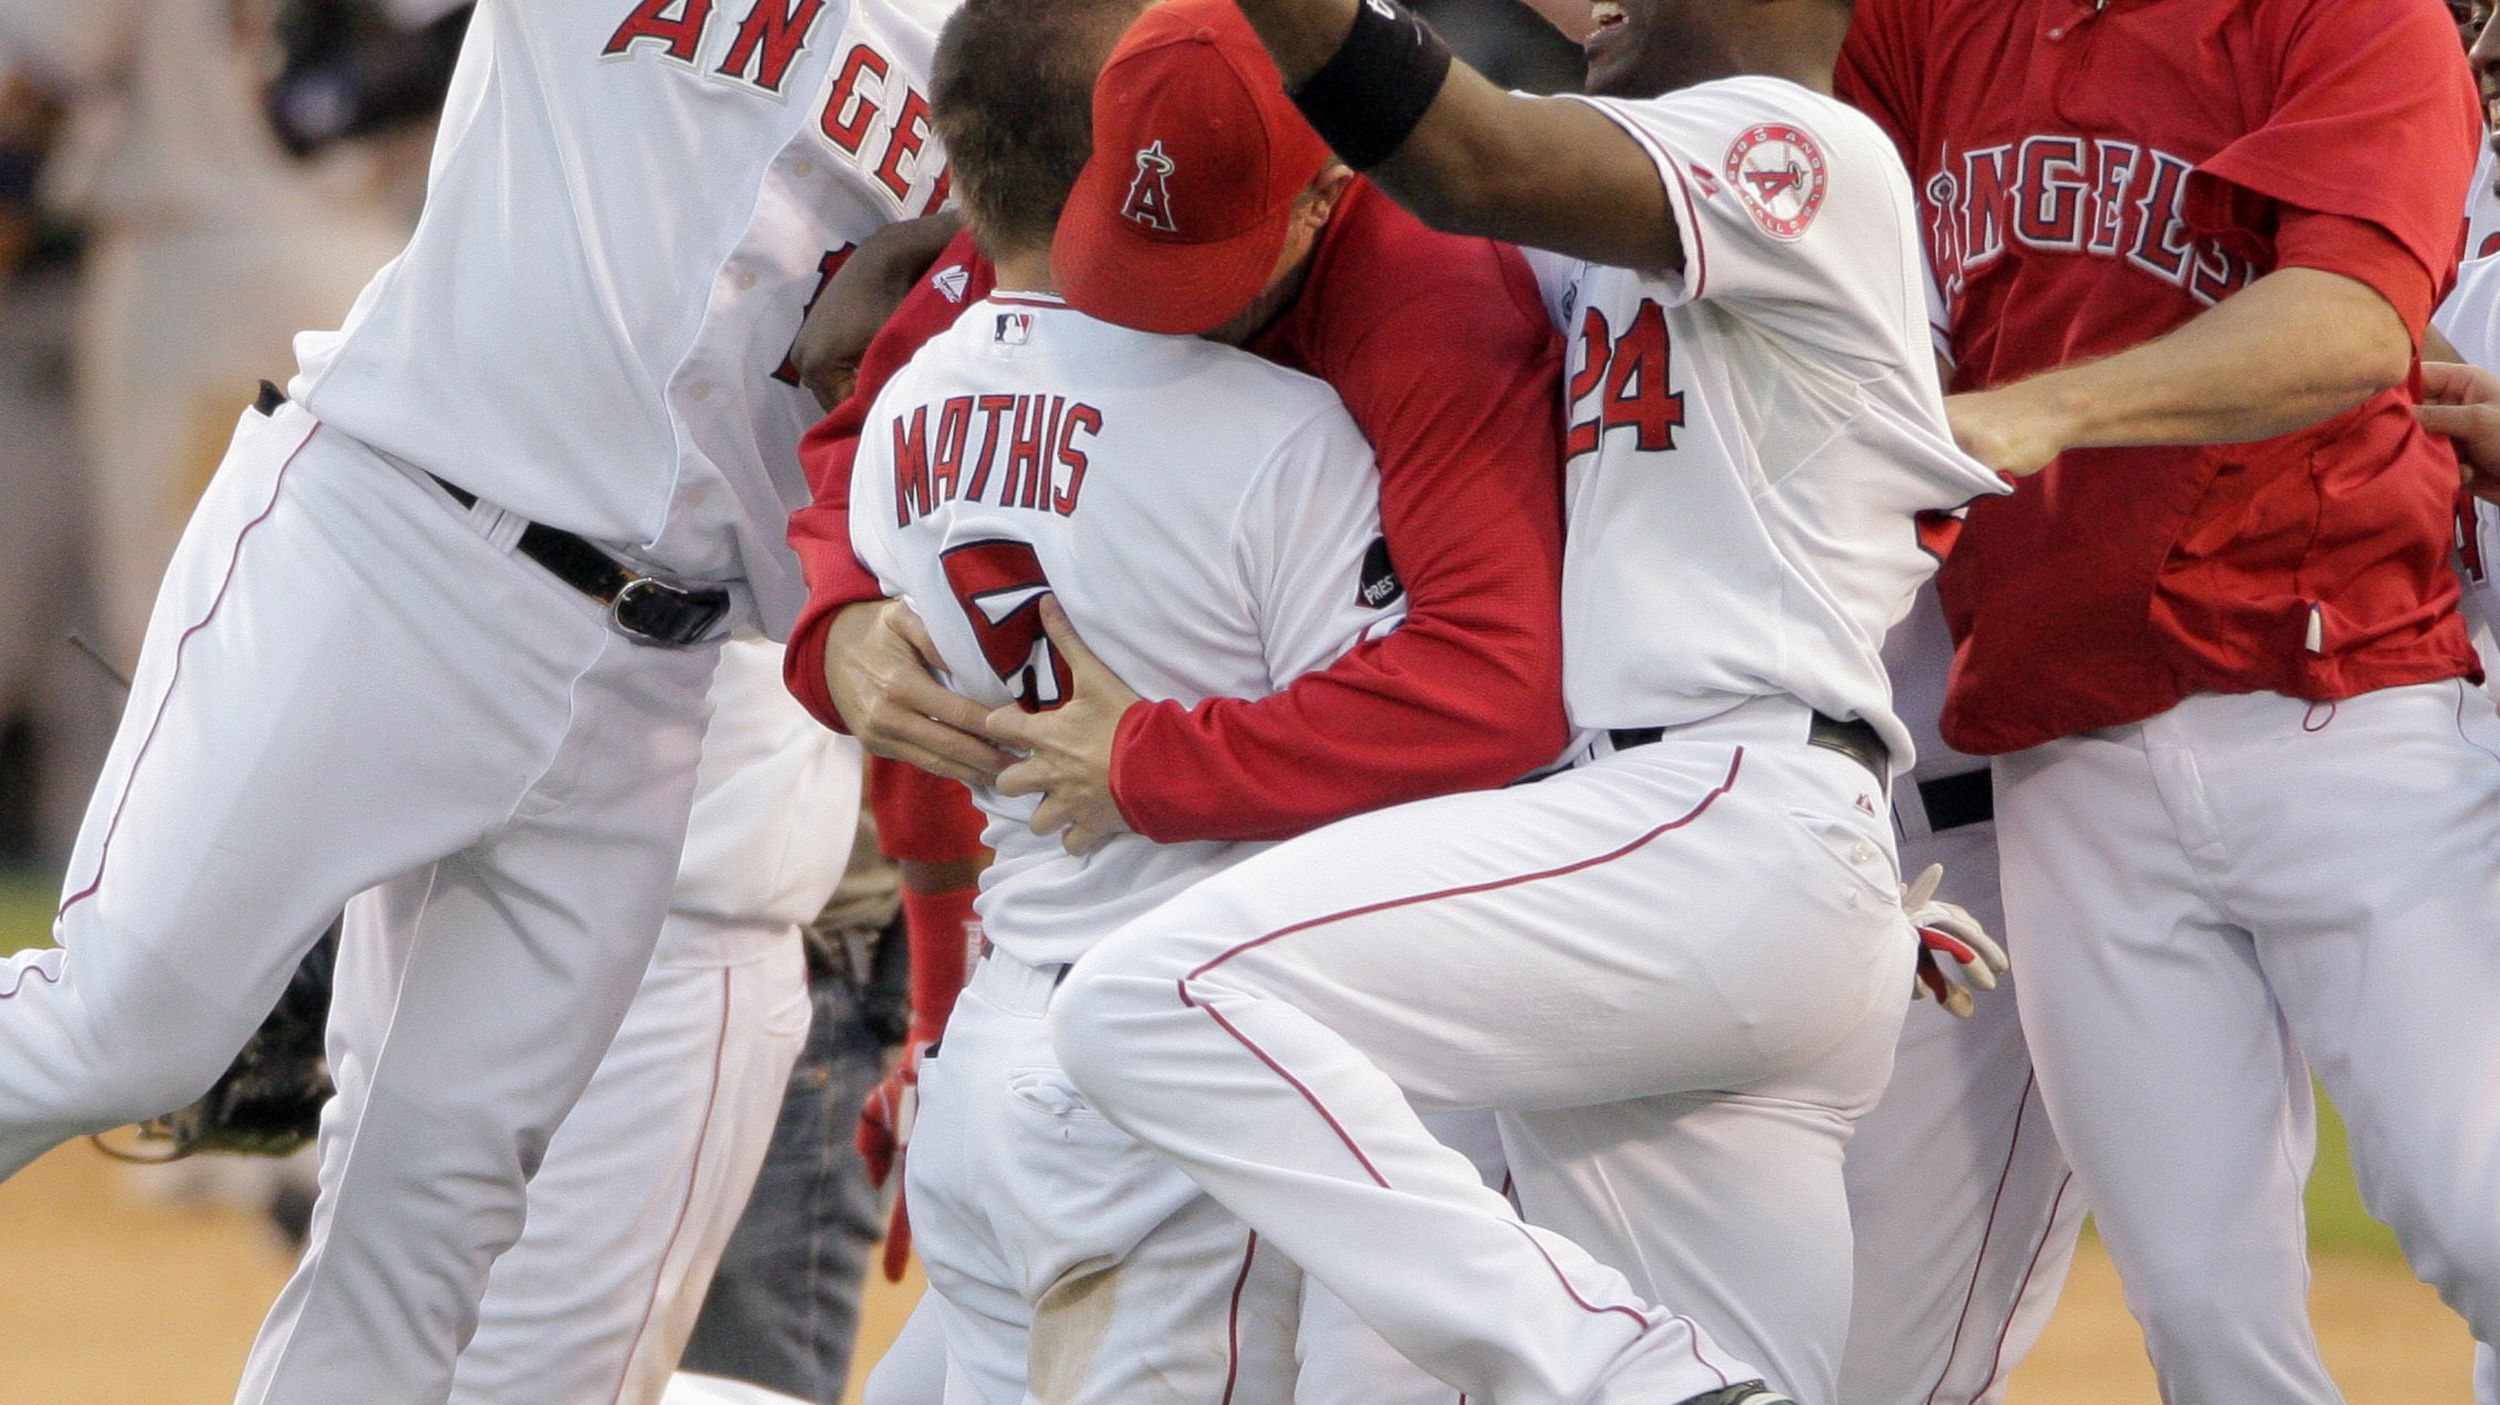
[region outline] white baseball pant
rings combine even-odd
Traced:
[[[620,1023],[653,948],[682,843],[716,649],[652,650],[612,632],[593,603],[480,533],[439,489],[290,406],[247,414],[172,563],[121,728],[72,860],[54,948],[0,961],[0,1175],[12,1173],[62,1139],[162,1112],[198,1096],[253,1030],[314,938],[353,895],[388,881],[406,900],[398,999],[369,1066],[335,1071],[365,1096],[334,1101],[325,1122],[341,1147],[303,1260],[262,1329],[239,1398],[246,1402],[441,1402],[492,1261],[520,1233],[523,1184]]]
[[[1932,1000],[1912,1000],[1896,1053],[1891,1082],[1848,1146],[1845,1172],[1857,1246],[1850,1328],[1837,1399],[1857,1405],[1999,1405],[2009,1376],[2045,1328],[2067,1275],[2086,1213],[2038,1093],[2022,1029],[2018,977],[2038,939],[2007,937],[1993,824],[1984,821],[1939,833],[1912,833],[1901,840],[1902,870],[1915,875],[1932,862],[1945,866],[1941,896],[1964,907],[2009,946],[2018,969],[1977,997],[1972,1017],[1957,1020]]]
[[[950,1389],[948,1405],[1157,1405],[1299,1401],[1303,1405],[1454,1405],[1455,1392],[1409,1364],[1167,1161],[1103,1120],[1068,1084],[1051,1051],[1044,1018],[1063,967],[1034,968],[996,950],[979,962],[941,1041],[923,1065],[920,1108],[906,1165],[916,1246],[929,1273],[949,1357],[970,1393]],[[1480,1119],[1479,1151],[1499,1146],[1488,1119]]]
[[[1055,1047],[1068,1076],[1106,1118],[1166,1155],[1411,1359],[1474,1399],[1500,1405],[1662,1405],[1800,1362],[1837,1361],[1849,1310],[1848,1224],[1839,1153],[1851,1121],[1882,1089],[1913,963],[1880,783],[1849,756],[1808,745],[1805,707],[1773,697],[1531,785],[1420,802],[1351,819],[1256,855],[1116,933],[1077,964],[1050,1012]],[[1562,1235],[1527,1226],[1417,1119],[1415,1108],[1498,1107],[1524,1205],[1566,1211],[1596,1192],[1578,1162],[1531,1168],[1530,1149],[1570,1156],[1606,1135],[1649,1142],[1655,1164],[1703,1166],[1692,1179],[1653,1175],[1586,1220],[1739,1222],[1754,1231],[1733,1262],[1690,1267],[1695,1299],[1653,1309],[1620,1274]],[[1722,1342],[1745,1337],[1766,1308],[1790,1325],[1788,1354],[1749,1365]],[[1718,1285],[1769,1278],[1786,1286],[1777,1304],[1707,1301]],[[1774,1380],[1795,1395],[1829,1399],[1816,1383]]]
[[[2311,1066],[2345,1115],[2365,1205],[2395,1230],[2413,1266],[2488,1343],[2500,1329],[2500,1046],[2489,1034],[2500,999],[2500,721],[2479,693],[2454,680],[2315,705],[2273,694],[2196,695],[2144,723],[2078,734],[1995,761],[2008,928],[2057,936],[2023,944],[2024,1020],[2045,1101],[2144,1331],[2165,1399],[2180,1405],[2331,1405],[2342,1400],[2320,1361],[2308,1314],[2302,1189],[2314,1150]]]
[[[528,1187],[525,1229],[490,1272],[475,1331],[456,1364],[451,1405],[500,1405],[523,1400],[652,1405],[667,1385],[766,1155],[812,1013],[801,926],[823,908],[842,875],[858,818],[864,758],[856,741],[819,726],[784,690],[777,645],[739,640],[723,647],[671,909],[631,1009]],[[352,903],[331,1030],[335,1065],[363,1068],[396,994],[388,935],[410,927],[369,910],[389,900],[388,888]]]

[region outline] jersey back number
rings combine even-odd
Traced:
[[[1018,706],[1028,712],[1047,711],[1066,703],[1074,685],[1067,664],[1050,643],[1041,624],[1040,600],[1052,590],[1032,545],[1006,538],[968,542],[941,552],[941,567],[991,670],[1013,696]]]
[[[1580,365],[1568,385],[1566,459],[1594,452],[1604,436],[1618,429],[1632,429],[1638,450],[1663,451],[1675,448],[1673,430],[1684,423],[1683,395],[1669,386],[1671,351],[1660,305],[1645,297],[1627,328],[1617,337],[1603,312],[1593,306],[1584,310],[1579,338]]]

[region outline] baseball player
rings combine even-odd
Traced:
[[[1346,821],[1249,859],[1112,937],[1077,966],[1051,1009],[1054,1045],[1075,1085],[1115,1124],[1165,1153],[1410,1357],[1471,1397],[1505,1402],[1828,1399],[1847,1326],[1849,1283],[1841,1144],[1884,1080],[1912,961],[1881,796],[1909,740],[1892,712],[1876,647],[1933,563],[1921,546],[1963,501],[2005,486],[1949,445],[1923,329],[1907,191],[1878,131],[1821,93],[1847,17],[1843,6],[1715,6],[1608,19],[1589,45],[1593,102],[1507,97],[1461,66],[1389,1],[1278,0],[1245,6],[1323,137],[1435,222],[1558,250],[1539,273],[1574,346],[1566,397],[1565,687],[1575,721],[1594,732],[1586,765],[1530,786],[1409,805]],[[1416,1105],[1497,1107],[1529,1228],[1415,1121]],[[992,714],[998,736],[1035,754],[1002,788],[1047,783],[1061,762],[1051,719]],[[1136,317],[1163,288],[1135,284],[1094,293]],[[1643,1278],[1639,1291],[1547,1225],[1572,1233]],[[1769,73],[1736,77],[1730,53]]]
[[[2337,1401],[2308,1323],[2300,1190],[2312,1149],[2311,1069],[2345,1112],[2365,1202],[2485,1343],[2500,1331],[2500,1165],[2478,1108],[2500,1076],[2485,1029],[2500,992],[2500,948],[2489,939],[2500,870],[2500,726],[2467,681],[2476,671],[2448,565],[2457,469],[2446,447],[2416,427],[2405,396],[2416,340],[2453,263],[2479,117],[2445,12],[2427,3],[2355,8],[2296,0],[2070,6],[1876,0],[1860,5],[1842,77],[1911,161],[1964,394],[1948,402],[1960,442],[2009,472],[2045,466],[2044,491],[1977,505],[1939,583],[1959,642],[1943,735],[1992,761],[2008,925],[2023,941],[2023,1021],[2046,1105],[2141,1322],[2166,1399],[2200,1404]]]
[[[1049,1129],[1093,1121],[1077,1104],[1037,1135],[1018,1101],[1047,1065],[1047,1050],[1027,1048],[1011,1070],[986,1068],[983,1055],[1039,1039],[1037,1020],[1002,1020],[997,1009],[1004,955],[989,957],[948,1029],[945,1057],[929,1066],[911,1175],[933,1279],[959,1309],[947,1316],[957,1361],[989,1399],[1022,1399],[1028,1384],[1044,1397],[1122,1398],[1123,1381],[1151,1393],[1218,1384],[1203,1373],[1220,1368],[1241,1398],[1279,1397],[1290,1379],[1297,1400],[1445,1398],[1330,1300],[1296,1301],[1298,1274],[1253,1243],[1182,1176],[1100,1125],[1064,1144]],[[1415,229],[1374,198],[1340,228],[1327,211],[1351,198],[1340,175],[1321,174],[1318,141],[1272,94],[1276,76],[1234,10],[1186,0],[1157,9],[1126,38],[1114,67],[1131,108],[1158,113],[1178,164],[1162,193],[1185,207],[1191,234],[1242,227],[1306,251],[1281,263],[1273,251],[1236,258],[1173,317],[1209,326],[1253,303],[1271,269],[1288,268],[1302,291],[1274,331],[1286,348],[1326,347],[1325,328],[1351,328],[1368,298],[1414,295],[1368,275],[1376,262],[1433,270],[1422,283],[1431,297],[1502,296],[1506,261]],[[1502,385],[1533,461],[1549,336],[1526,316],[1486,324],[1473,396]],[[998,74],[1039,68],[1074,90],[1023,97],[1046,110],[1082,110],[1091,75],[1023,56],[941,102],[968,191],[980,189],[969,134],[1002,122]],[[1494,483],[1519,471],[1482,453],[1456,454],[1452,432],[1425,419],[1391,427],[1411,480],[1431,472],[1444,488],[1499,501],[1516,491]],[[1457,388],[1405,367],[1385,343],[1374,352],[1324,351],[1314,358],[1375,404],[1401,371],[1416,410]],[[994,32],[1033,19],[970,9],[948,41],[994,57],[1030,31]],[[1528,497],[1526,522],[1495,534],[1507,548],[1525,531],[1528,584],[1554,526]],[[1258,149],[1299,151],[1273,180],[1224,158],[1227,150]],[[872,356],[862,392],[871,391],[887,347],[939,299],[908,307]],[[1479,549],[1418,552],[1436,589]],[[959,292],[983,278],[958,267],[940,269],[930,286]],[[1066,192],[1055,190],[1016,185],[1026,207],[1054,208]],[[1395,589],[1348,592],[1348,604],[1394,605]],[[1175,845],[1179,855],[1237,855],[1239,845]],[[1106,1223],[1101,1185],[1125,1188],[1115,1217]],[[1088,657],[1068,660],[1075,688],[1087,690]],[[1047,23],[1038,39],[1060,46],[1069,24]],[[1183,239],[1172,257],[1204,257],[1210,250]],[[1063,123],[1051,132],[1081,144],[1083,126]],[[983,904],[994,923],[1010,906],[1001,896]],[[1551,708],[1551,673],[1530,682]],[[1363,579],[1375,581],[1377,546],[1366,552]],[[1328,224],[1324,253],[1309,249],[1318,225]]]
[[[167,574],[126,717],[66,880],[55,948],[0,963],[0,1173],[12,1172],[62,1138],[182,1104],[225,1065],[330,913],[378,885],[377,910],[415,924],[391,939],[407,956],[361,1099],[338,1106],[310,1248],[255,1344],[240,1400],[443,1401],[492,1259],[519,1234],[523,1183],[607,1046],[647,967],[681,851],[719,635],[740,624],[779,633],[799,603],[798,577],[781,541],[808,398],[776,373],[827,263],[871,229],[943,198],[943,164],[911,74],[924,62],[943,0],[682,7],[645,0],[551,7],[488,0],[473,17],[417,232],[334,334],[303,338],[293,391],[248,410]]]
[[[932,76],[935,104],[973,230],[997,262],[998,289],[924,347],[874,400],[853,466],[853,549],[925,623],[954,684],[982,702],[1047,710],[1072,695],[1075,666],[1043,638],[1043,616],[1060,600],[1159,696],[1255,695],[1327,661],[1404,614],[1398,599],[1368,603],[1359,587],[1378,526],[1376,479],[1353,421],[1324,385],[1207,341],[1136,333],[1086,319],[1051,294],[1049,172],[1084,159],[1083,82],[1136,8],[1121,0],[1035,15],[1031,0],[970,0],[947,27]],[[1028,825],[1032,806],[982,787],[974,798],[993,819],[980,914],[991,944],[922,1074],[922,1114],[907,1172],[923,1256],[941,1297],[952,1372],[985,1399],[1203,1400],[1237,1389],[1275,1400],[1288,1385],[1299,1277],[1166,1164],[1093,1117],[1052,1067],[1042,1014],[1066,966],[1102,933],[1239,856],[1230,845],[1157,845],[1133,835],[1080,859]],[[1268,126],[1266,152],[1275,187],[1306,186],[1325,157],[1312,135]],[[1263,273],[1296,230],[1273,218],[1251,226],[1240,266]]]

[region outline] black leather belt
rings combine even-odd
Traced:
[[[730,602],[728,591],[716,586],[690,587],[634,572],[576,534],[530,521],[518,539],[515,549],[569,586],[607,607],[611,626],[631,639],[660,646],[683,647],[703,641],[727,615]],[[264,416],[271,415],[289,399],[273,382],[262,380],[254,408]],[[430,472],[427,476],[464,509],[475,507],[478,496]]]
[[[607,606],[611,625],[631,639],[668,647],[686,647],[705,639],[726,616],[730,603],[727,591],[718,587],[689,587],[632,571],[578,535],[530,521],[520,535],[515,549],[572,588]],[[475,506],[476,495],[440,477],[427,475],[464,509]]]
[[[1881,782],[1889,782],[1890,768],[1888,749],[1872,725],[1861,719],[1835,719],[1819,712],[1813,712],[1806,740],[1808,744],[1841,753],[1856,761]],[[1614,729],[1608,735],[1616,751],[1622,751],[1659,741],[1668,729],[1661,727]]]
[[[1921,781],[1917,788],[1930,833],[1939,833],[1993,820],[1993,796],[1989,770],[1982,768],[1956,775]]]

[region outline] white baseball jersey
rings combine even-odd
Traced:
[[[1574,723],[1601,728],[1671,725],[1705,719],[1757,696],[1791,694],[1832,717],[1862,717],[1880,729],[1898,767],[1910,764],[1911,740],[1893,712],[1879,648],[1937,562],[1921,536],[1976,496],[2006,491],[2003,481],[1957,450],[1945,423],[1930,350],[1909,187],[1889,143],[1868,119],[1839,102],[1777,79],[1740,76],[1645,101],[1587,100],[1631,133],[1657,162],[1686,256],[1683,274],[1654,274],[1539,256],[1533,260],[1558,320],[1574,343],[1566,394],[1565,688]]]
[[[951,0],[763,0],[686,4],[673,0],[485,1],[478,6],[444,115],[426,208],[407,250],[368,287],[340,331],[301,339],[294,396],[325,422],[522,516],[640,551],[668,573],[751,583],[765,630],[779,634],[805,596],[784,536],[787,513],[808,500],[794,447],[817,411],[787,360],[805,308],[853,243],[892,219],[927,213],[947,186],[922,81]]]
[[[973,307],[889,383],[870,412],[853,472],[852,544],[888,592],[911,603],[948,661],[951,687],[984,703],[1047,709],[1069,696],[1069,671],[1041,633],[1038,597],[1055,591],[1089,646],[1147,699],[1263,696],[1403,618],[1403,605],[1364,603],[1365,556],[1378,535],[1377,473],[1367,443],[1324,383],[1201,339],[1154,336],[1096,321],[1045,295],[1013,294]],[[1212,842],[1160,845],[1130,834],[1081,859],[1025,827],[1039,800],[976,790],[996,860],[984,876],[979,908],[989,939],[1028,966],[1072,961],[1102,935],[1239,857],[1245,846]]]

